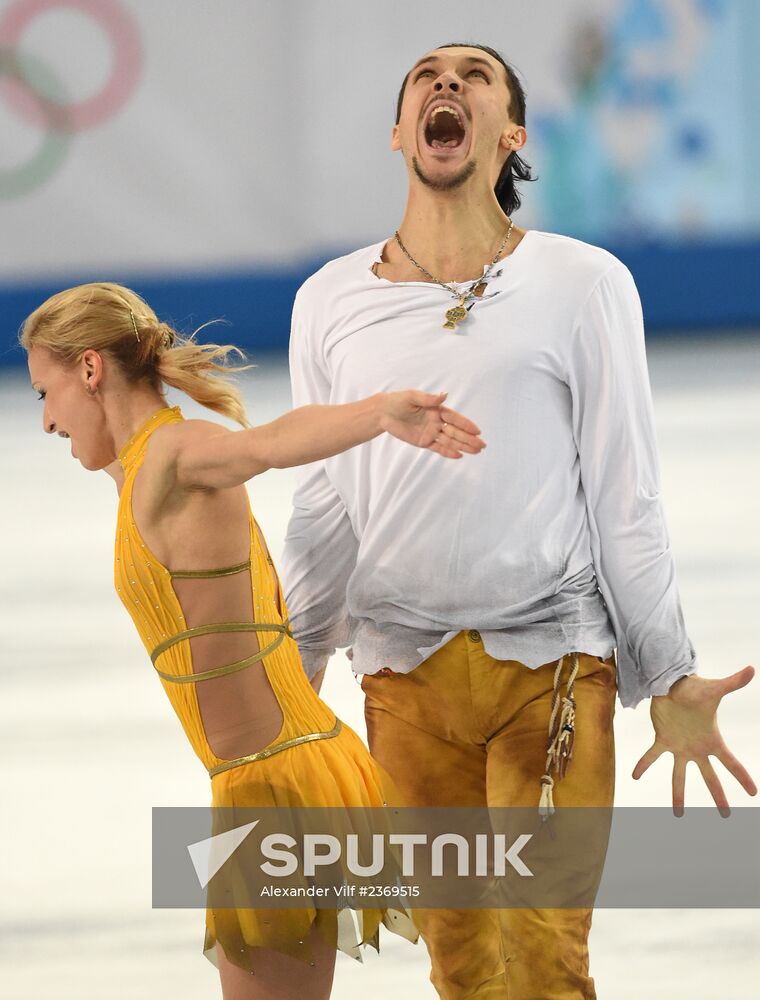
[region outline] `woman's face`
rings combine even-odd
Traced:
[[[40,395],[43,406],[42,413],[43,431],[71,440],[71,454],[89,471],[99,470],[114,461],[113,442],[109,437],[104,412],[97,395],[90,395],[87,386],[96,387],[102,371],[102,359],[96,351],[86,351],[77,366],[67,369],[45,347],[33,346],[28,353],[28,365],[32,386]]]

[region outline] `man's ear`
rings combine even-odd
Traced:
[[[517,126],[510,124],[502,132],[499,142],[499,147],[510,153],[523,148],[527,141],[527,133],[524,126]]]
[[[393,151],[397,151],[401,149],[400,137],[399,132],[399,125],[394,125],[392,129],[391,144],[391,148]]]

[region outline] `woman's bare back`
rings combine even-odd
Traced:
[[[177,443],[170,438],[177,425],[164,425],[153,432],[132,485],[132,518],[146,546],[160,563],[173,572],[206,570],[247,564],[251,556],[251,526],[249,500],[245,484],[225,489],[185,489],[176,486],[167,461]],[[230,674],[197,682],[195,687],[206,738],[214,754],[223,760],[258,752],[276,739],[284,723],[282,711],[266,676],[262,662]],[[217,622],[259,620],[260,595],[252,593],[251,571],[244,569],[224,576],[193,578],[174,577],[171,582],[188,628]],[[229,632],[197,636],[189,640],[195,673],[240,660],[261,650],[258,632]],[[270,559],[270,571],[276,604],[281,601],[276,573]],[[252,522],[264,554],[269,552],[256,523]],[[183,426],[185,436],[193,429]],[[268,641],[266,632],[262,634],[264,644]]]

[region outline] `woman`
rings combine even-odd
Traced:
[[[27,353],[32,385],[44,401],[43,430],[72,439],[72,453],[88,471],[105,469],[115,480],[119,494],[114,571],[117,591],[135,624],[191,744],[211,776],[213,807],[382,806],[388,780],[355,732],[339,721],[307,681],[291,631],[278,577],[251,509],[245,482],[269,468],[287,468],[323,459],[388,432],[401,440],[453,459],[485,447],[473,422],[442,405],[446,393],[386,392],[350,404],[302,407],[258,428],[248,424],[240,395],[220,361],[235,347],[198,343],[175,333],[134,291],[108,282],[70,288],[51,297],[26,319],[18,339]],[[373,909],[358,911],[361,934],[351,936],[335,910],[309,908],[280,910],[207,908],[204,953],[219,969],[224,998],[330,996],[336,947],[357,955],[359,943],[377,945],[379,922],[416,940],[417,934],[403,910]],[[245,431],[233,431],[213,422],[185,419],[179,406],[167,405],[163,384],[180,389],[197,402],[242,424]]]

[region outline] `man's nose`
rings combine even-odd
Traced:
[[[437,92],[441,92],[447,89],[451,90],[453,92],[458,92],[461,88],[461,84],[455,74],[447,71],[439,76],[434,85],[434,90]]]

